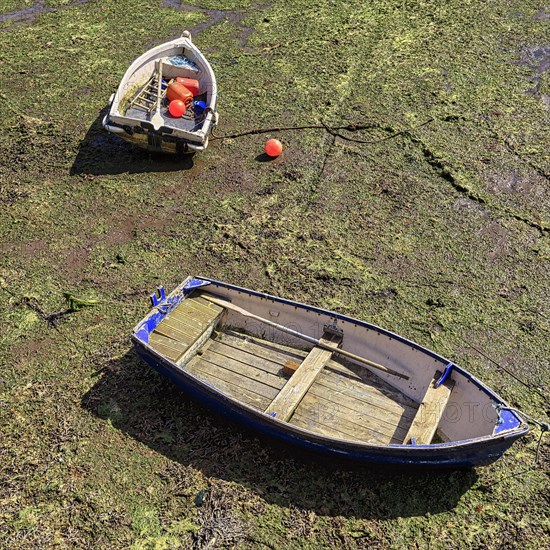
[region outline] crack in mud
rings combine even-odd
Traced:
[[[81,5],[86,4],[89,0],[77,0],[69,4],[57,7],[46,7],[46,1],[42,0],[32,6],[4,14],[0,14],[0,23],[12,22],[5,27],[0,29],[0,33],[10,29],[15,26],[25,23],[33,21],[40,15]]]
[[[240,28],[239,37],[239,44],[242,48],[246,46],[249,38],[256,29],[244,25],[242,21],[249,15],[249,11],[245,11],[241,9],[230,10],[212,9],[204,8],[197,6],[183,4],[178,0],[163,0],[163,6],[186,12],[198,12],[208,17],[207,20],[188,29],[191,34],[194,35],[208,29],[225,20],[230,21]],[[261,10],[266,9],[273,4],[269,3],[262,4],[258,3],[251,4],[251,9],[257,9]]]
[[[464,195],[469,199],[496,212],[507,215],[529,226],[538,230],[541,234],[550,231],[550,228],[545,223],[536,221],[521,215],[506,208],[499,208],[491,204],[482,197],[476,194],[466,186],[460,183],[453,174],[451,167],[438,158],[422,140],[409,136],[412,142],[420,148],[425,160],[437,174],[452,185],[454,189]]]
[[[540,176],[550,182],[550,174],[548,173],[542,168],[529,159],[524,157],[521,153],[519,153],[507,139],[499,135],[499,133],[488,123],[488,127],[494,138],[498,141],[502,142],[506,149],[520,161],[526,164],[534,170]]]
[[[458,182],[451,172],[450,168],[441,161],[422,141],[412,138],[413,142],[420,146],[423,155],[425,160],[439,175],[441,177],[447,181],[459,192],[466,195],[470,199],[483,205],[487,202],[480,196],[475,194],[467,187]]]

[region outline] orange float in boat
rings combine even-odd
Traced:
[[[199,84],[198,80],[194,79],[181,77],[177,77],[175,81],[182,84],[195,96],[199,95]]]
[[[184,103],[186,108],[187,108],[192,104],[193,100],[193,95],[191,91],[185,86],[181,83],[177,82],[172,82],[167,89],[166,96],[169,101],[180,100]]]

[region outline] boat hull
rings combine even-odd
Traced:
[[[512,427],[487,436],[444,443],[421,445],[390,444],[384,445],[342,440],[308,431],[253,409],[235,400],[161,355],[148,344],[143,334],[153,326],[163,314],[158,312],[151,314],[135,328],[132,339],[138,353],[147,363],[190,395],[223,416],[231,418],[258,432],[334,460],[348,460],[380,465],[393,466],[435,468],[468,468],[490,464],[496,460],[520,437],[529,430],[519,418],[511,417]],[[295,302],[273,297],[231,285],[202,278],[192,280],[211,285],[217,290],[224,288],[236,293],[278,301],[295,309],[309,307]],[[461,374],[469,375],[469,381],[477,385],[496,402],[504,404],[497,395],[461,368]],[[180,297],[174,297],[174,292],[164,304],[172,307],[185,296],[179,287]],[[324,313],[357,323],[362,322],[329,312]],[[323,310],[311,309],[317,314]]]
[[[434,469],[462,469],[487,465],[499,459],[522,434],[518,433],[507,437],[494,438],[489,441],[456,444],[443,444],[419,447],[405,446],[392,446],[382,447],[363,444],[358,445],[319,437],[307,436],[292,429],[290,425],[275,425],[270,418],[255,414],[227,399],[213,388],[209,388],[190,377],[184,372],[150,352],[138,342],[134,341],[135,348],[139,356],[164,377],[170,380],[194,399],[224,417],[241,423],[248,428],[306,451],[312,451],[322,457],[337,461],[342,460],[386,466],[418,467]]]

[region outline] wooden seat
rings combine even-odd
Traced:
[[[199,349],[210,336],[215,328],[220,317],[224,310],[220,307],[207,301],[200,297],[189,297],[184,300],[159,323],[150,336],[149,343],[153,348],[172,361],[182,365]]]
[[[430,444],[435,434],[449,400],[455,382],[449,378],[437,388],[435,386],[441,375],[440,371],[436,373],[426,392],[404,440],[405,445],[414,441],[415,444]]]
[[[332,357],[333,352],[319,347],[314,347],[299,366],[289,380],[266,409],[265,413],[285,421],[289,420],[300,403],[323,368]],[[329,335],[325,333],[320,341],[337,349],[342,337]]]

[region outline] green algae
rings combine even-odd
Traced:
[[[533,463],[537,432],[514,446],[498,463],[474,472],[414,475],[334,469],[280,453],[192,403],[139,361],[129,348],[128,332],[147,310],[147,296],[159,283],[171,288],[192,271],[340,311],[369,320],[413,339],[460,363],[526,412],[543,417],[548,380],[548,200],[547,73],[539,74],[530,53],[547,45],[547,27],[535,2],[308,2],[260,3],[219,1],[191,3],[201,10],[189,11],[159,2],[48,2],[54,10],[0,32],[0,95],[7,106],[0,135],[1,248],[0,313],[5,329],[0,340],[0,429],[1,435],[0,546],[198,547],[226,528],[231,538],[217,538],[219,547],[487,547],[548,545],[547,478]],[[103,132],[100,123],[109,97],[130,62],[148,48],[214,19],[210,10],[226,10],[222,18],[193,37],[215,68],[219,86],[220,136],[256,128],[306,124],[372,124],[372,129],[343,135],[372,142],[364,145],[317,130],[279,133],[286,151],[274,162],[258,162],[266,134],[212,142],[208,151],[188,162],[160,159],[135,150]],[[94,298],[98,303],[49,322],[50,315],[65,309],[65,293]],[[495,361],[529,384],[527,388],[494,365]],[[31,4],[11,1],[2,6],[3,13]],[[198,509],[194,497],[206,488],[204,504]],[[545,443],[538,459],[548,460]]]

